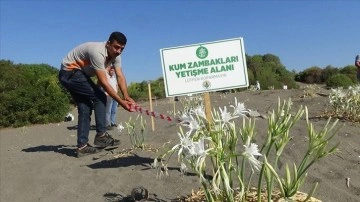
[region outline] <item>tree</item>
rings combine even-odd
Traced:
[[[350,86],[354,84],[350,78],[343,74],[338,74],[329,78],[326,83],[327,87],[337,88],[338,87],[348,88]]]
[[[303,82],[310,84],[314,84],[315,83],[319,84],[324,82],[322,75],[322,69],[320,67],[314,66],[307,69],[300,73],[300,81]]]
[[[332,65],[327,65],[329,66],[326,66],[322,72],[322,78],[325,82],[326,81],[331,77],[339,73],[339,69],[331,66]]]
[[[276,88],[282,88],[285,84],[290,88],[299,88],[295,82],[294,77],[295,79],[295,74],[287,70],[281,63],[280,58],[272,54],[267,54],[265,55],[256,55],[252,57],[251,56],[247,56],[248,77],[250,82],[250,84],[254,85],[256,81],[259,81],[263,89],[269,88],[270,86]]]
[[[357,67],[354,65],[349,65],[347,66],[346,66],[340,69],[339,72],[340,73],[345,75],[351,79],[353,83],[356,83],[357,81],[357,76],[356,78],[357,72]]]
[[[62,121],[70,109],[69,100],[69,95],[62,88],[57,79],[58,70],[48,65],[42,64],[14,64],[8,61],[0,60],[0,104],[0,127],[7,127],[11,126],[16,127],[33,124],[56,122]]]

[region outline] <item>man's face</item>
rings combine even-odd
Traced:
[[[124,49],[125,47],[125,45],[123,45],[117,42],[118,41],[114,41],[112,42],[108,41],[106,46],[108,53],[111,58],[114,58],[120,55]]]

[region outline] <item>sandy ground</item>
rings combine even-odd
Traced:
[[[100,153],[80,158],[75,157],[76,132],[77,118],[73,121],[0,130],[0,202],[55,201],[123,201],[131,192],[134,187],[142,186],[148,189],[151,201],[171,201],[180,196],[184,196],[199,188],[199,180],[194,174],[181,175],[175,156],[169,163],[169,176],[160,179],[156,179],[156,170],[150,166],[154,159],[161,153],[155,150],[161,148],[165,143],[171,141],[170,146],[178,142],[177,132],[179,127],[173,123],[159,119],[155,119],[155,131],[151,131],[151,121],[150,116],[142,116],[147,122],[145,133],[145,141],[146,149],[140,149],[132,150],[132,145],[126,129],[120,133],[115,130],[109,131],[113,136],[120,139],[123,143],[117,148],[110,148]],[[314,196],[325,202],[355,202],[360,200],[360,125],[348,122],[339,122],[337,126],[342,126],[332,143],[341,142],[339,147],[340,151],[317,162],[308,170],[308,176],[305,183],[299,191],[308,192],[315,182],[320,182]],[[294,104],[293,108],[296,112],[300,105],[308,106],[311,120],[316,129],[320,129],[326,124],[326,120],[317,118],[325,109],[329,99],[325,96],[319,96],[302,98],[303,90],[298,90],[274,90],[228,94],[224,98],[217,94],[211,94],[211,103],[213,107],[228,105],[236,96],[239,102],[245,102],[246,107],[258,111],[263,114],[277,107],[278,98],[285,99],[291,98]],[[296,162],[302,157],[307,140],[307,129],[304,117],[292,129],[290,134],[293,138],[284,152],[282,164]],[[163,114],[170,114],[174,109],[173,103],[167,99],[153,102],[153,110]],[[257,135],[260,145],[267,133],[267,119],[257,119],[256,124]],[[117,115],[118,122],[128,122],[130,115],[134,119],[139,113],[129,113],[120,108]],[[91,144],[96,131],[91,129],[89,138]],[[149,102],[139,103],[141,107],[149,109]],[[319,95],[327,95],[329,91],[322,88]],[[177,102],[175,106],[176,111],[181,109],[181,103]],[[349,187],[345,181],[350,178]],[[76,109],[72,113],[77,116]]]

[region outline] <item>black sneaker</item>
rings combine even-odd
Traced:
[[[118,124],[111,123],[111,127],[115,127],[116,129],[117,125]]]
[[[113,146],[117,146],[120,145],[120,140],[115,139],[110,135],[106,132],[105,133],[102,137],[96,136],[94,140],[94,145],[101,147]]]
[[[83,147],[79,148],[78,147],[76,151],[77,155],[78,158],[92,154],[93,154],[97,153],[101,151],[101,149],[96,148],[92,146],[89,144],[88,144]]]

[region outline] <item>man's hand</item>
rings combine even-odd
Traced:
[[[136,111],[134,107],[136,104],[133,103],[126,100],[123,100],[123,101],[119,103],[124,109],[130,112],[134,112]]]
[[[134,100],[130,97],[125,97],[124,99],[127,101],[132,102],[130,103],[136,104]]]

